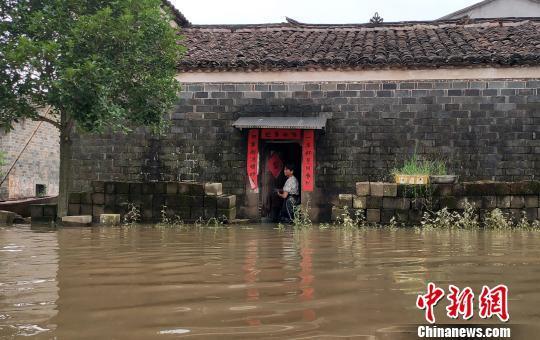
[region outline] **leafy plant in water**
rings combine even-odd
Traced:
[[[293,228],[297,229],[301,229],[312,228],[313,224],[309,216],[310,207],[310,203],[309,200],[304,208],[302,205],[297,205],[293,207],[293,218],[292,225],[293,223]]]
[[[484,220],[484,227],[488,229],[511,229],[513,224],[511,220],[507,214],[503,213],[500,209],[496,208],[485,215]]]
[[[128,212],[124,215],[123,222],[126,225],[133,225],[139,223],[141,220],[141,215],[140,208],[136,205],[133,203],[128,203]]]
[[[171,227],[183,229],[186,226],[180,216],[176,215],[170,216],[167,213],[167,206],[163,205],[161,210],[160,213],[160,222],[155,226],[162,227]]]
[[[466,202],[464,212],[461,214],[455,211],[451,212],[445,207],[437,212],[425,212],[421,222],[422,227],[427,228],[437,228],[450,229],[454,228],[463,229],[476,229],[480,227],[478,216],[473,206],[468,202]]]

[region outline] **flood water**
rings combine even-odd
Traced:
[[[256,338],[303,339],[350,338],[359,339],[393,339],[405,334],[412,324],[426,324],[423,312],[415,307],[417,295],[425,293],[427,282],[432,281],[446,290],[451,283],[461,288],[470,286],[478,295],[483,285],[494,286],[502,282],[509,287],[510,325],[526,326],[522,338],[537,338],[540,313],[540,232],[516,231],[457,231],[371,230],[349,231],[338,230],[280,231],[267,226],[233,227],[216,230],[181,230],[144,227],[133,228],[68,228],[55,231],[34,231],[27,227],[0,228],[0,338],[15,338],[27,336],[43,339],[139,339],[184,337],[207,339],[252,339]],[[434,309],[438,323],[450,323],[442,303]],[[471,323],[490,322],[478,319],[477,309]],[[492,323],[501,324],[495,317]]]

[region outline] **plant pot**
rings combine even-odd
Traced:
[[[430,176],[430,182],[436,184],[450,184],[457,183],[458,177],[457,175],[434,175]]]
[[[430,181],[430,176],[426,175],[401,175],[397,174],[399,175],[395,175],[395,182],[399,184],[404,184],[423,185],[428,184]]]

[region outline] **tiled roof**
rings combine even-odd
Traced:
[[[379,25],[367,24],[345,25],[319,25],[303,24],[292,20],[282,24],[242,25],[195,25],[182,29],[181,33],[185,38],[181,41],[189,50],[179,66],[181,70],[217,71],[236,70],[335,69],[355,69],[397,67],[406,68],[482,65],[491,66],[540,65],[540,18],[509,19],[483,19],[455,21],[388,23]]]

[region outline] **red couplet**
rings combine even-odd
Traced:
[[[315,151],[314,130],[304,130],[303,136],[302,151],[302,190],[305,191],[312,192],[314,188],[314,173],[315,155]]]
[[[248,134],[248,144],[247,153],[248,151],[247,160],[247,171],[251,189],[254,190],[258,188],[258,183],[259,161],[259,152],[258,148],[259,140],[259,129],[251,129]]]
[[[300,129],[262,129],[261,135],[261,139],[280,140],[297,140],[301,139],[302,134]]]

